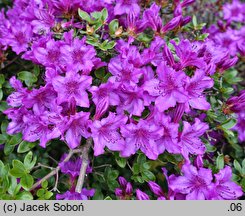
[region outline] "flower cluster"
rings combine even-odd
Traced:
[[[238,60],[237,53],[244,57],[245,49],[244,28],[232,29],[232,22],[244,22],[245,5],[236,0],[224,6],[224,23],[219,22],[219,28],[213,26],[208,29],[210,36],[206,41],[194,41],[179,35],[168,40],[165,35],[177,34],[180,29],[192,20],[182,12],[194,2],[190,0],[173,1],[173,16],[169,19],[162,21],[161,6],[153,3],[143,11],[139,0],[64,1],[60,0],[27,1],[15,0],[12,8],[5,12],[0,12],[0,49],[5,50],[9,48],[23,59],[30,61],[44,69],[43,78],[38,85],[30,87],[25,86],[14,75],[9,81],[14,91],[7,98],[7,103],[11,107],[4,111],[10,121],[6,132],[11,135],[21,133],[24,141],[32,142],[40,141],[40,146],[45,148],[57,139],[65,142],[71,150],[82,146],[86,139],[93,138],[93,156],[98,156],[108,152],[118,152],[121,158],[129,158],[141,151],[150,160],[157,160],[164,152],[180,156],[185,164],[181,170],[183,176],[166,175],[169,187],[168,196],[156,182],[149,181],[150,190],[160,199],[236,199],[243,195],[242,190],[237,184],[231,181],[232,170],[228,165],[213,175],[210,168],[192,165],[194,158],[203,159],[207,149],[204,140],[210,127],[205,120],[205,114],[211,107],[207,92],[213,88],[215,82],[212,76],[222,73],[236,64]],[[238,113],[239,119],[236,129],[241,131],[238,139],[244,142],[244,90],[239,95],[227,101],[227,110]],[[79,175],[82,159],[60,163],[61,172],[70,176],[70,182],[74,186],[75,180]],[[78,194],[73,186],[68,192],[56,195],[56,199],[87,199],[95,194],[95,190],[84,189]],[[115,194],[120,199],[131,199],[134,187],[121,176],[119,180],[121,187],[116,189]],[[118,26],[113,37],[107,26],[98,32],[99,26],[89,26],[103,15],[105,20],[101,25],[118,20]],[[94,45],[92,40],[101,40],[106,43],[115,38],[115,47],[112,52],[107,51],[101,55],[99,49],[104,43]],[[153,38],[146,44],[138,42],[138,35],[143,35],[149,31]],[[147,194],[137,188],[136,193],[137,200],[150,199]],[[107,78],[100,80],[95,75],[105,70]],[[97,15],[104,7],[107,14]],[[87,173],[91,173],[93,168],[87,167]]]

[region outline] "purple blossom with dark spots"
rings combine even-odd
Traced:
[[[123,136],[125,139],[125,145],[122,151],[121,150],[121,155],[124,157],[128,157],[136,153],[136,151],[140,149],[149,159],[153,160],[157,159],[157,158],[159,154],[158,147],[156,141],[162,136],[163,132],[161,128],[160,127],[145,120],[141,120],[136,124],[132,123],[125,125],[121,126],[121,132]]]
[[[144,85],[144,89],[151,95],[156,97],[155,104],[157,108],[158,108],[160,112],[164,111],[171,107],[175,106],[177,102],[181,103],[185,103],[188,99],[187,93],[184,89],[185,79],[186,81],[186,76],[184,72],[180,71],[176,72],[176,71],[169,67],[164,63],[162,63],[157,67],[157,71],[158,79],[156,79],[156,78],[146,82]]]
[[[169,178],[169,185],[170,189],[174,191],[175,193],[179,193],[186,194],[186,200],[203,200],[208,199],[212,192],[211,191],[211,183],[213,178],[212,175],[212,171],[209,169],[204,168],[200,168],[198,171],[196,167],[195,167],[191,165],[183,165],[182,170],[183,176],[179,176],[171,180]]]

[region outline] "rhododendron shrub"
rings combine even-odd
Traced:
[[[0,199],[50,199],[85,200],[89,199],[148,200],[192,200],[243,199],[245,187],[245,161],[244,157],[245,125],[244,59],[245,53],[245,4],[237,0],[231,2],[183,0],[163,1],[117,0],[84,1],[80,0],[64,1],[60,0],[16,0],[11,4],[2,6],[0,17],[0,60],[1,64],[0,87],[1,132],[0,137]],[[214,17],[210,21],[208,14],[213,11]]]

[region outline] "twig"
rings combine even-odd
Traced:
[[[59,172],[60,168],[60,166],[58,166],[48,174],[38,181],[31,187],[30,191],[34,190],[36,188],[44,181],[48,179]],[[83,150],[81,149],[76,149],[74,150],[70,150],[69,153],[63,161],[64,164],[66,162],[69,161],[73,154],[78,153],[79,153]]]
[[[59,172],[56,173],[56,178],[55,185],[53,189],[50,191],[55,191],[56,193],[56,191],[60,193],[60,191],[58,189],[58,184],[59,176]]]
[[[103,165],[98,166],[92,168],[95,169],[106,167],[112,167],[112,165],[110,164],[105,164]]]
[[[82,164],[80,170],[80,172],[76,187],[75,191],[78,193],[81,193],[83,185],[86,172],[87,167],[89,162],[88,159],[88,154],[90,149],[92,145],[92,138],[88,138],[85,145],[82,149],[82,153],[81,156],[82,160]]]

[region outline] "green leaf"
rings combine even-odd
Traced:
[[[125,167],[127,162],[126,158],[125,158],[118,156],[116,159],[116,161],[119,167],[124,168]]]
[[[25,175],[26,171],[24,164],[21,161],[17,160],[13,160],[12,163],[13,168],[10,170],[10,174],[17,178],[19,178]]]
[[[31,151],[25,156],[24,161],[24,165],[27,170],[29,170],[33,168],[36,163],[37,158],[35,155],[33,158],[33,153]]]
[[[106,8],[104,8],[101,13],[102,13],[102,21],[105,22],[107,20],[108,16],[108,12]]]
[[[91,19],[88,13],[80,9],[78,9],[78,13],[81,18],[86,21],[89,22],[91,21]]]
[[[148,34],[142,33],[140,33],[137,38],[137,40],[138,40],[144,43],[148,43],[152,40],[152,36],[151,38]]]
[[[146,161],[146,156],[143,154],[139,154],[137,158],[137,162],[139,165],[143,165]]]
[[[200,40],[204,41],[209,35],[209,33],[203,33],[205,34],[200,34],[202,35],[198,36],[198,40]]]
[[[25,83],[28,87],[32,85],[33,83],[37,82],[37,76],[36,78],[35,74],[32,73],[27,71],[23,71],[21,72],[20,72],[17,74],[19,79],[25,82]]]
[[[192,17],[192,22],[195,29],[197,26],[197,19],[195,15]]]
[[[37,145],[37,143],[36,142],[30,143],[32,142],[22,141],[19,145],[17,151],[19,153],[23,153],[27,152],[31,149]]]
[[[48,181],[46,180],[41,183],[42,188],[47,188],[48,186]]]
[[[10,183],[9,181],[10,185],[8,189],[8,193],[12,195],[12,196],[15,195],[15,190],[17,186],[17,179],[15,177],[11,176],[10,179]]]
[[[0,90],[0,100],[2,100],[3,96],[3,92],[1,88]]]
[[[135,175],[139,174],[140,172],[140,165],[138,163],[134,163],[133,167],[132,168],[134,176]]]
[[[101,79],[103,79],[105,75],[106,74],[105,69],[106,68],[102,67],[100,68],[96,70],[95,70],[94,74],[95,73],[96,78]]]
[[[103,200],[111,200],[113,199],[109,196],[108,196]]]
[[[6,133],[6,130],[8,125],[8,121],[7,120],[3,120],[5,121],[2,121],[1,127],[1,131],[2,133]]]
[[[42,188],[38,190],[37,193],[38,198],[39,197],[43,197],[45,195],[46,191],[46,190]]]
[[[109,24],[109,33],[112,35],[114,35],[116,31],[119,27],[119,24],[117,19],[112,20]]]
[[[14,151],[15,146],[13,145],[9,145],[7,142],[4,146],[4,154],[7,155],[8,155]]]
[[[46,191],[46,192],[44,196],[45,201],[46,200],[50,199],[53,195],[54,194],[50,191]]]
[[[111,170],[113,171],[109,172],[108,178],[109,180],[113,180],[117,179],[117,178],[119,174],[120,173],[116,170]]]
[[[33,200],[33,197],[31,193],[26,191],[23,191],[19,193],[16,197],[17,200]]]
[[[21,177],[20,183],[22,187],[26,190],[29,190],[32,186],[34,182],[33,177],[29,174],[25,174],[25,175]]]
[[[11,139],[6,143],[9,145],[16,145],[20,143],[22,139],[22,134],[20,133],[18,134],[17,134],[11,137]]]
[[[226,129],[230,129],[234,127],[236,125],[237,121],[236,119],[230,119],[226,120],[223,124],[222,122],[221,127]]]
[[[216,166],[218,170],[219,168],[219,170],[224,168],[224,155],[222,154],[218,156],[216,160]]]
[[[0,88],[2,88],[2,84],[3,85],[5,81],[5,77],[4,74],[0,74]]]
[[[149,180],[154,181],[155,181],[155,177],[153,173],[152,172],[148,170],[144,170],[142,173],[142,178],[146,181],[151,181]]]
[[[236,160],[234,160],[233,164],[235,169],[241,174],[242,172],[242,168],[238,161]]]
[[[0,134],[0,145],[5,143],[7,139],[7,136],[2,134]]]

